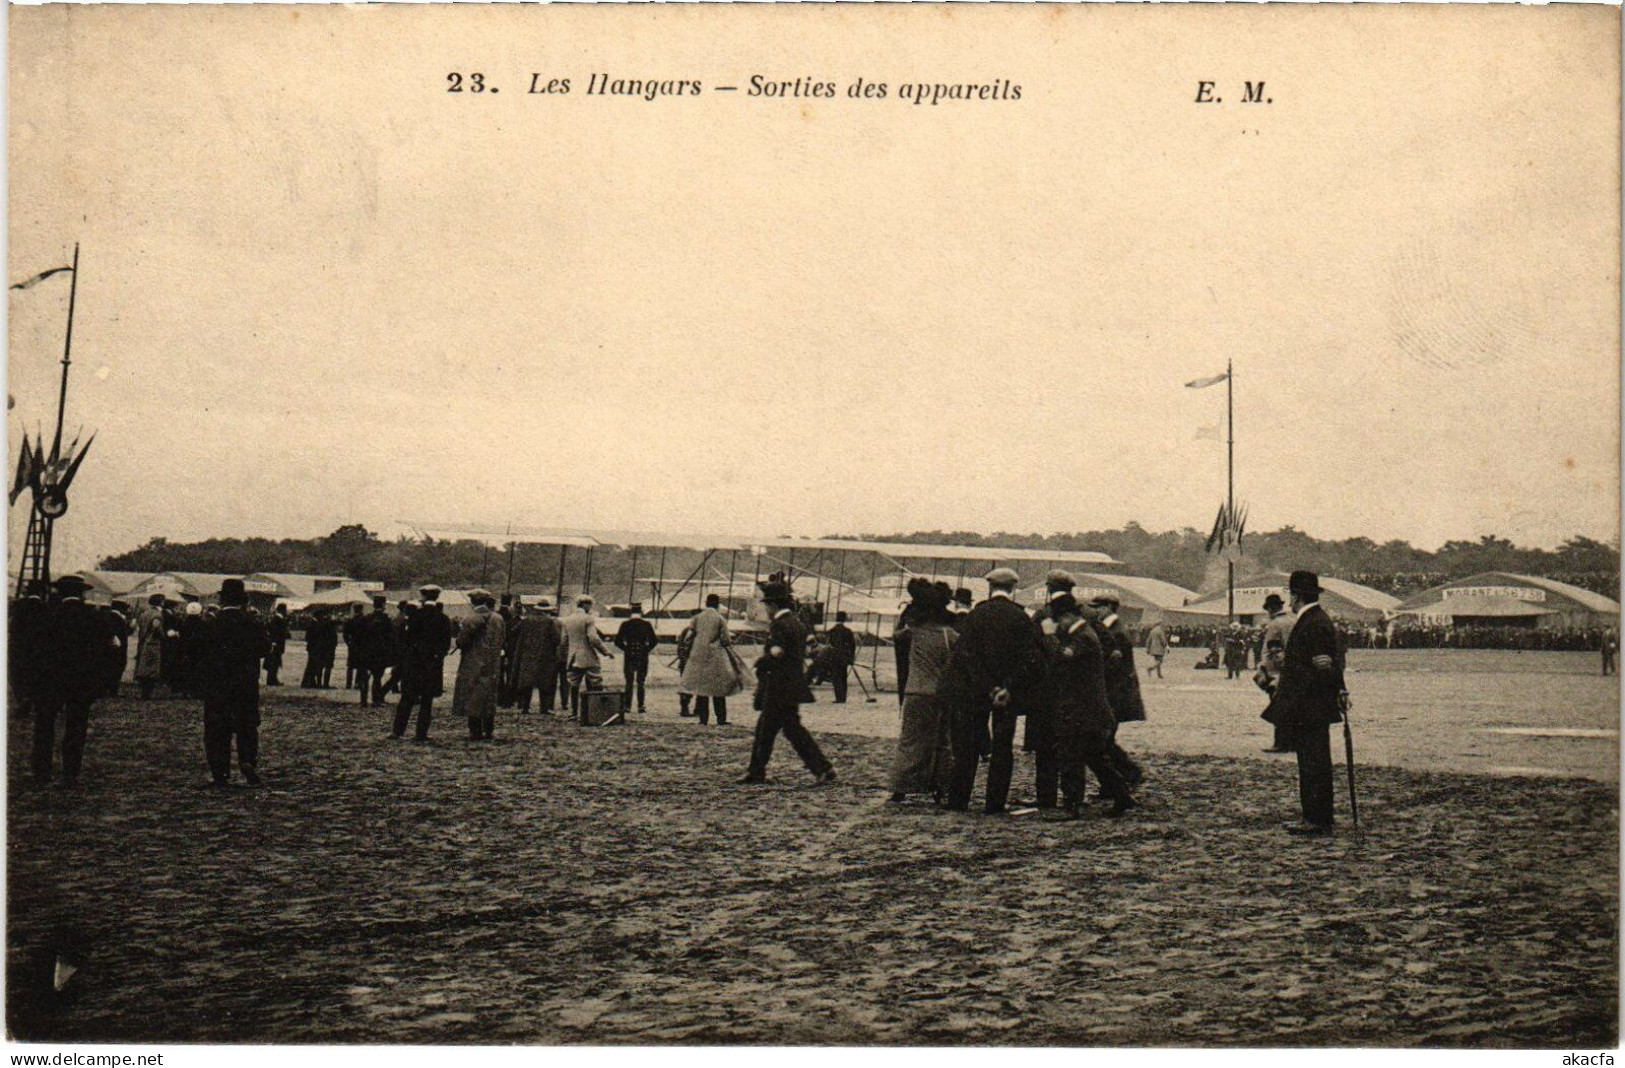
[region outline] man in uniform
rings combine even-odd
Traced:
[[[837,775],[815,740],[800,721],[799,706],[812,698],[806,682],[804,655],[807,631],[794,611],[790,587],[786,582],[769,580],[760,586],[770,622],[764,652],[757,664],[758,678],[756,701],[759,712],[748,769],[741,782],[749,784],[765,783],[767,766],[778,734],[783,733],[818,783],[834,783]]]
[[[1302,570],[1292,572],[1288,582],[1292,606],[1297,615],[1286,644],[1274,707],[1282,723],[1291,733],[1298,760],[1302,821],[1286,825],[1293,834],[1331,835],[1334,823],[1334,784],[1329,727],[1341,721],[1347,693],[1344,681],[1344,656],[1335,626],[1318,602],[1321,593],[1316,573]]]
[[[351,615],[343,621],[341,633],[346,652],[346,666],[345,689],[353,689],[361,685],[359,676],[364,667],[363,658],[358,652],[357,645],[363,625],[364,606],[357,604],[352,607]]]
[[[624,653],[623,670],[625,681],[625,705],[630,710],[635,685],[637,712],[645,712],[645,691],[650,655],[658,642],[654,628],[643,616],[641,603],[633,602],[630,607],[630,617],[622,622],[612,643]]]
[[[387,611],[387,598],[380,594],[372,597],[372,611],[362,619],[355,629],[352,651],[357,663],[357,674],[360,691],[359,704],[381,706],[385,704],[383,693],[385,672],[391,660],[394,640],[394,625]]]
[[[77,575],[66,575],[55,581],[57,600],[45,613],[40,643],[41,675],[35,706],[32,771],[36,785],[47,785],[51,777],[55,747],[55,726],[59,715],[64,721],[61,749],[62,784],[71,787],[78,784],[92,705],[105,689],[105,661],[113,639],[98,612],[83,600],[87,584]]]
[[[1091,616],[1105,655],[1104,667],[1108,696],[1117,723],[1144,721],[1146,716],[1134,660],[1133,640],[1118,613],[1120,602],[1116,593],[1108,591],[1096,595],[1090,602]],[[1123,779],[1133,788],[1143,782],[1143,771],[1118,743],[1114,729],[1110,749],[1113,761]]]
[[[268,652],[264,660],[267,687],[280,687],[279,673],[283,662],[290,633],[287,605],[283,603],[277,603],[266,624],[267,635],[270,644]]]
[[[1000,567],[986,575],[991,595],[968,614],[938,692],[952,718],[953,775],[946,807],[960,812],[968,808],[981,752],[988,739],[990,718],[992,728],[985,812],[991,815],[1005,812],[1013,769],[1013,749],[1017,718],[1042,694],[1043,666],[1038,629],[1012,596],[1020,576],[1012,569]]]
[[[1273,697],[1277,690],[1285,648],[1296,617],[1285,610],[1284,603],[1278,594],[1272,593],[1265,598],[1263,605],[1269,617],[1262,630],[1263,654],[1257,676],[1260,687]],[[1292,751],[1290,735],[1276,719],[1273,708],[1267,708],[1264,716],[1273,726],[1272,745],[1263,751],[1270,753],[1284,753]]]
[[[855,635],[847,625],[848,617],[844,611],[837,611],[835,625],[826,633],[833,673],[834,704],[844,704],[847,699],[850,673],[856,659],[857,645]]]
[[[444,661],[452,645],[452,628],[439,601],[441,588],[431,583],[420,588],[421,606],[412,617],[406,629],[401,671],[401,694],[393,726],[393,737],[403,738],[413,710],[417,708],[415,741],[428,742],[433,700],[444,692]]]
[[[204,705],[204,749],[214,785],[218,788],[230,787],[232,739],[236,739],[238,764],[247,785],[258,785],[259,673],[261,662],[270,649],[270,640],[261,622],[246,611],[248,600],[244,582],[236,578],[223,580],[219,596],[220,612],[209,622],[201,655],[201,671]]]

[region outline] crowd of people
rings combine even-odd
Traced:
[[[363,705],[380,706],[396,695],[391,737],[428,741],[451,652],[459,651],[450,711],[475,743],[493,739],[498,707],[551,714],[556,707],[585,724],[590,696],[604,694],[603,661],[624,656],[619,714],[645,711],[648,669],[660,639],[637,603],[606,642],[590,595],[583,593],[562,619],[545,596],[531,603],[474,590],[468,617],[452,621],[432,583],[391,611],[384,596],[354,607],[340,623],[326,607],[292,620],[283,605],[264,615],[249,606],[242,579],[225,580],[214,605],[173,605],[156,594],[133,619],[125,606],[89,606],[81,578],[59,578],[52,598],[35,584],[13,605],[10,634],[14,708],[34,719],[33,773],[40,783],[51,779],[56,723],[63,719],[62,778],[71,785],[80,777],[90,705],[117,690],[135,644],[134,678],[143,699],[159,689],[203,702],[205,756],[215,785],[230,787],[233,745],[244,782],[258,783],[259,688],[276,687],[292,629],[303,623],[307,656],[302,687],[333,688],[338,644],[346,646],[345,685]],[[1136,638],[1120,617],[1117,595],[1102,591],[1080,602],[1070,573],[1050,572],[1045,603],[1031,614],[1014,600],[1017,572],[1000,567],[985,577],[991,594],[973,606],[970,591],[915,577],[894,632],[901,724],[889,786],[893,804],[923,797],[947,810],[968,810],[980,767],[987,766],[982,811],[991,816],[1029,808],[1056,819],[1078,819],[1087,801],[1103,801],[1115,817],[1132,809],[1145,773],[1118,742],[1119,726],[1146,717],[1135,661]],[[729,699],[750,690],[758,718],[744,783],[764,783],[776,739],[783,734],[817,782],[835,781],[835,770],[799,717],[815,683],[828,682],[845,702],[859,644],[843,613],[818,634],[781,573],[760,584],[767,629],[760,655],[746,664],[716,594],[685,624],[675,643],[680,715],[726,725]],[[1265,625],[1198,630],[1154,624],[1143,637],[1152,675],[1173,645],[1207,644],[1209,666],[1251,676],[1271,697],[1265,716],[1276,728],[1270,751],[1298,753],[1304,820],[1296,829],[1322,834],[1331,824],[1327,729],[1341,719],[1343,652],[1365,628],[1341,626],[1319,609],[1316,576],[1294,572],[1291,610],[1272,594]],[[1035,757],[1035,798],[1010,800],[1015,738],[1023,723],[1022,746]],[[1606,631],[1585,636],[1610,672],[1618,640]],[[1100,791],[1085,798],[1090,774]],[[1410,630],[1389,628],[1385,641]]]
[[[1570,651],[1599,652],[1610,640],[1617,645],[1619,635],[1613,627],[1533,627],[1435,623],[1412,617],[1401,617],[1381,623],[1369,623],[1340,619],[1334,623],[1346,649],[1490,649],[1524,651]],[[1176,645],[1184,648],[1219,649],[1219,656],[1206,666],[1225,667],[1224,656],[1227,646],[1236,638],[1235,626],[1226,624],[1162,626],[1163,633]],[[1263,625],[1239,625],[1253,668],[1262,658]]]

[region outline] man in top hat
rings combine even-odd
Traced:
[[[551,613],[551,600],[544,597],[528,607],[518,622],[511,667],[512,675],[511,685],[519,713],[528,713],[533,693],[539,694],[542,713],[551,713],[555,706],[557,662],[561,637],[558,623]]]
[[[645,689],[651,653],[658,643],[655,631],[650,622],[644,618],[641,602],[633,602],[630,606],[630,617],[622,622],[613,640],[613,644],[624,653],[623,670],[625,681],[625,701],[627,709],[631,707],[635,685],[637,712],[645,712]]]
[[[207,626],[200,664],[204,699],[204,749],[214,785],[221,788],[230,786],[232,741],[235,736],[238,764],[247,785],[258,785],[259,669],[272,644],[261,622],[246,611],[248,599],[243,579],[224,579],[219,596],[220,610]]]
[[[952,716],[953,773],[946,808],[962,811],[968,807],[982,750],[989,745],[989,724],[991,719],[991,741],[985,810],[989,815],[1005,812],[1014,764],[1013,749],[1017,719],[1042,697],[1044,669],[1038,629],[1012,597],[1020,576],[1012,569],[1000,567],[986,575],[991,595],[968,614],[937,692]]]
[[[1321,592],[1315,572],[1300,570],[1291,573],[1288,585],[1292,608],[1297,614],[1286,643],[1276,697],[1272,705],[1280,723],[1291,735],[1298,758],[1302,821],[1288,825],[1292,833],[1320,835],[1331,834],[1334,823],[1334,781],[1329,732],[1331,725],[1342,721],[1347,694],[1344,682],[1344,655],[1335,626],[1318,602]]]
[[[83,600],[88,583],[75,574],[56,579],[57,601],[46,610],[40,637],[40,678],[35,701],[32,771],[36,785],[46,785],[50,782],[55,748],[55,725],[59,716],[65,721],[60,749],[63,785],[76,786],[80,775],[91,707],[105,688],[104,664],[113,640],[98,612]]]
[[[1296,617],[1286,610],[1283,600],[1278,594],[1272,593],[1266,596],[1263,605],[1269,617],[1262,630],[1263,653],[1259,669],[1255,678],[1259,686],[1273,698],[1277,691],[1286,644]],[[1273,743],[1263,752],[1274,753],[1285,753],[1293,750],[1289,732],[1277,720],[1272,703],[1265,711],[1262,717],[1273,725]]]
[[[807,631],[793,609],[790,586],[785,582],[771,580],[761,584],[762,599],[771,621],[762,657],[757,662],[758,686],[755,700],[759,710],[749,766],[741,782],[751,784],[767,782],[766,771],[778,734],[783,733],[818,783],[835,782],[836,772],[800,719],[799,705],[812,699],[806,682],[804,654]]]
[[[401,694],[393,725],[393,737],[403,737],[414,708],[417,708],[415,741],[428,742],[433,700],[444,692],[444,660],[452,645],[452,627],[439,600],[442,591],[438,585],[430,584],[420,588],[421,606],[412,616],[406,628],[401,670]]]
[[[1145,721],[1146,715],[1134,660],[1134,642],[1119,615],[1120,601],[1117,594],[1108,590],[1095,595],[1090,601],[1090,615],[1105,656],[1104,670],[1109,700],[1117,723]],[[1143,782],[1143,770],[1127,753],[1117,741],[1117,732],[1114,728],[1110,748],[1110,755],[1121,776],[1132,788]]]
[[[601,663],[600,657],[613,657],[598,631],[593,611],[594,601],[590,594],[584,593],[576,599],[576,611],[564,621],[560,655],[566,664],[569,682],[569,707],[572,715],[580,716],[580,695],[584,688],[592,692],[602,688]]]
[[[826,636],[829,656],[834,697],[834,703],[843,704],[847,700],[850,672],[856,660],[857,645],[854,633],[847,625],[848,615],[843,611],[837,611],[835,625],[829,629]]]
[[[372,596],[372,611],[361,619],[355,628],[352,649],[356,662],[361,705],[384,706],[384,675],[394,655],[394,624],[387,611],[387,598],[381,594]]]
[[[1045,656],[1045,676],[1027,712],[1023,741],[1023,750],[1034,754],[1036,804],[1039,809],[1054,809],[1058,804],[1061,769],[1053,722],[1056,695],[1052,667],[1053,656]],[[1042,636],[1053,637],[1055,633],[1055,606],[1065,598],[1067,604],[1076,607],[1072,597],[1075,580],[1071,573],[1062,568],[1049,571],[1045,581],[1046,601],[1034,612],[1033,621]]]

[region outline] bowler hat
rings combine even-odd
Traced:
[[[1290,574],[1288,586],[1289,592],[1294,595],[1305,596],[1318,596],[1321,591],[1317,573],[1306,570],[1296,570]]]
[[[61,576],[55,580],[54,587],[58,594],[64,596],[79,596],[90,587],[88,583],[80,576],[73,574]]]
[[[846,612],[842,611],[838,611],[836,614],[836,621],[839,623],[843,623],[848,621],[848,616]]]
[[[973,592],[968,588],[961,587],[955,590],[953,597],[954,602],[967,605],[971,604],[973,600]]]
[[[1280,595],[1272,593],[1265,597],[1263,604],[1264,609],[1274,609],[1284,607],[1284,602]]]
[[[239,578],[227,578],[222,581],[219,594],[220,603],[234,605],[241,605],[247,602],[246,586],[243,580]]]
[[[778,581],[768,581],[760,584],[762,600],[774,603],[788,603],[791,599],[791,591],[788,584]]]

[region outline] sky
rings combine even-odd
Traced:
[[[313,537],[354,521],[392,537],[418,521],[781,534],[1208,527],[1225,488],[1224,386],[1192,391],[1181,383],[1235,365],[1236,486],[1256,528],[1439,543],[1491,534],[1551,547],[1572,535],[1619,537],[1618,18],[1607,8],[751,8],[438,8],[11,8],[9,274],[14,283],[81,253],[68,424],[99,433],[56,536],[59,565],[81,567],[155,537]],[[9,297],[9,444],[53,421],[69,285],[65,275]],[[711,90],[752,77],[887,81],[888,100],[771,99]],[[916,106],[895,97],[903,81],[1019,83],[1022,98]],[[586,97],[590,73],[703,81],[698,98]],[[478,69],[501,95],[447,94],[447,72]],[[565,97],[526,94],[530,73],[572,78]],[[1240,105],[1241,80],[1264,79],[1270,104]],[[14,568],[27,515],[19,503],[8,524]],[[1211,79],[1224,104],[1196,105],[1197,82]]]

